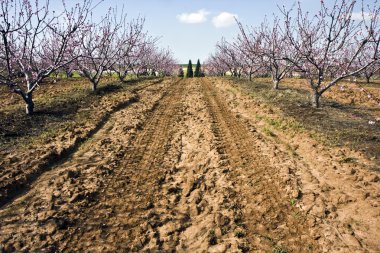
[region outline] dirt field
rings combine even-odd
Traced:
[[[30,149],[17,153],[20,148],[7,153],[3,147],[1,187],[0,232],[0,252],[217,252],[380,252],[380,182],[376,159],[370,159],[366,153],[343,146],[331,146],[321,142],[291,118],[259,100],[231,81],[216,78],[168,79],[158,81],[146,81],[133,88],[124,88],[99,98],[98,113],[89,126],[80,126],[81,132],[67,132],[50,139],[54,147],[42,149],[42,153],[54,149],[54,155],[44,159],[44,155],[32,156]],[[19,158],[20,153],[37,162],[33,170],[28,170],[28,163]],[[117,105],[116,100],[121,98],[124,102]],[[81,141],[72,140],[82,134]],[[19,165],[15,173],[12,169],[15,164]],[[61,152],[55,150],[61,144]],[[3,141],[9,148],[10,142]]]

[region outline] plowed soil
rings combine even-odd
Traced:
[[[0,210],[0,252],[372,252],[380,252],[380,221],[380,180],[376,171],[370,171],[371,161],[354,151],[325,147],[303,133],[298,134],[269,130],[257,120],[258,116],[273,113],[222,79],[199,78],[195,79],[167,79],[163,82],[145,86],[131,93],[126,91],[125,98],[138,98],[112,112],[87,141],[74,150],[63,160],[57,162],[34,180],[25,192],[7,200]],[[342,162],[341,152],[355,160],[355,163]]]

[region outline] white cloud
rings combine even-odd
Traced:
[[[223,12],[218,15],[214,17],[212,21],[215,27],[220,28],[227,27],[231,26],[235,24],[235,17],[237,20],[238,16],[238,15],[226,12]]]
[[[207,21],[207,17],[210,13],[204,9],[202,9],[198,11],[193,13],[183,13],[176,16],[179,21],[183,23],[195,24],[199,23],[203,23]]]
[[[361,12],[353,12],[352,15],[352,19],[355,20],[359,21],[363,20],[363,13]],[[373,15],[372,13],[364,12],[364,18],[365,20],[369,20]]]

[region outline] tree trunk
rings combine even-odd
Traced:
[[[126,75],[124,75],[118,72],[117,74],[119,79],[121,82],[125,82],[125,79]]]
[[[278,90],[279,88],[279,82],[281,81],[274,79],[273,80],[273,89]]]
[[[34,103],[32,97],[32,93],[30,93],[26,95],[24,99],[26,104],[26,114],[28,115],[32,115],[34,111]]]
[[[367,84],[369,84],[370,83],[370,79],[371,77],[367,75],[365,76]]]
[[[249,76],[249,81],[252,81],[252,73],[250,73]]]
[[[72,78],[73,76],[73,72],[71,71],[66,71],[66,77],[68,78]]]
[[[320,106],[320,99],[321,95],[318,91],[314,90],[312,95],[311,98],[311,102],[313,107],[315,108],[319,108]]]
[[[91,81],[92,85],[92,91],[95,92],[96,92],[97,88],[98,82],[94,81]]]
[[[54,78],[53,83],[56,83],[58,81],[59,73],[54,73]]]

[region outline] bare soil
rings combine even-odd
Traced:
[[[315,139],[292,118],[287,118],[278,110],[260,102],[246,90],[225,79],[199,78],[195,79],[171,79],[144,82],[134,90],[121,88],[116,92],[105,95],[100,100],[98,123],[83,132],[86,136],[64,155],[58,154],[55,162],[51,162],[25,186],[19,183],[20,190],[11,197],[4,197],[0,213],[0,252],[234,252],[378,252],[380,248],[378,240],[380,231],[379,216],[380,181],[377,170],[369,170],[377,165],[364,154],[346,147],[332,147]],[[73,146],[64,140],[74,137],[80,138],[80,133],[66,132],[74,136],[62,139],[54,138],[54,146]],[[17,181],[17,175],[8,174],[1,178],[1,182]],[[46,164],[42,159],[35,159],[35,164]],[[13,163],[20,162],[21,158],[15,154]],[[123,104],[116,103],[122,98]]]
[[[85,79],[72,78],[74,79],[65,79],[57,83],[44,83],[41,88],[44,92],[37,91],[35,99],[36,109],[34,116],[25,115],[23,108],[24,104],[20,97],[15,96],[4,88],[0,101],[4,106],[0,111],[0,168],[0,206],[21,192],[26,190],[33,181],[42,173],[52,167],[54,163],[59,162],[77,149],[84,141],[88,139],[106,123],[112,113],[132,103],[137,102],[139,98],[135,91],[144,87],[159,83],[162,79],[137,82],[132,81],[125,84],[116,83],[103,83],[96,93],[90,92]]]

